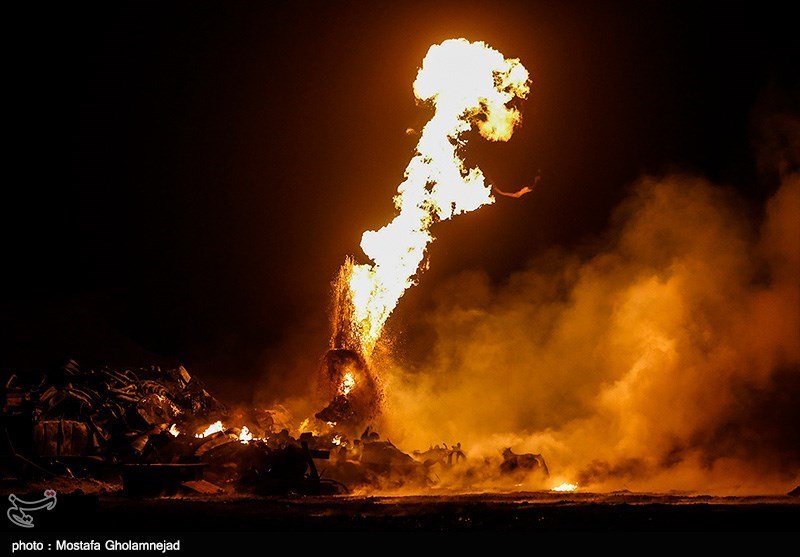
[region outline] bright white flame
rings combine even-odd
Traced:
[[[342,381],[340,385],[339,391],[341,395],[347,396],[352,390],[356,383],[354,375],[350,372],[346,372],[343,376]]]
[[[342,440],[341,436],[337,435],[332,438],[332,442],[333,444],[338,446],[342,444]]]
[[[196,438],[203,438],[215,433],[220,432],[225,430],[221,421],[216,421],[216,422],[208,426],[204,432],[195,435]]]
[[[247,426],[242,426],[241,431],[239,437],[239,441],[246,444],[253,440],[253,435]]]
[[[561,492],[570,492],[575,491],[578,487],[578,485],[570,483],[565,482],[553,488],[552,487],[552,491]]]
[[[179,429],[178,429],[176,424],[173,424],[169,427],[168,431],[172,436],[177,437],[180,433]]]
[[[482,42],[470,42],[465,39],[451,39],[430,48],[417,75],[413,88],[417,99],[431,103],[436,111],[421,131],[415,154],[405,170],[405,179],[399,186],[394,201],[399,212],[394,219],[380,230],[364,232],[360,246],[372,264],[356,264],[348,259],[339,278],[346,281],[352,306],[350,313],[351,332],[365,357],[370,356],[389,316],[406,289],[414,283],[414,276],[420,269],[428,245],[434,238],[428,230],[431,224],[494,202],[490,186],[479,167],[467,168],[458,151],[468,141],[463,135],[475,124],[483,137],[493,141],[508,141],[521,117],[517,108],[505,106],[516,97],[525,98],[529,91],[529,73],[518,59],[505,59],[502,54]]]

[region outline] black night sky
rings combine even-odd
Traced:
[[[2,223],[3,287],[0,302],[0,370],[46,369],[71,357],[86,365],[186,364],[226,396],[243,397],[290,353],[323,354],[327,347],[330,283],[346,254],[358,255],[361,232],[383,226],[395,214],[391,201],[417,140],[406,129],[420,129],[432,112],[415,104],[411,85],[428,47],[451,37],[485,41],[508,57],[519,57],[534,77],[530,97],[520,104],[524,123],[509,143],[489,144],[475,134],[466,150],[467,162],[480,165],[492,183],[510,191],[541,177],[537,191],[518,200],[499,198],[494,205],[435,227],[430,269],[402,300],[394,318],[398,329],[413,331],[414,313],[425,309],[438,283],[463,269],[483,268],[498,282],[552,246],[576,247],[597,240],[632,183],[644,173],[692,172],[735,189],[756,208],[776,187],[760,172],[753,147],[753,114],[765,103],[797,104],[798,44],[788,16],[761,3],[729,2],[120,2],[72,2],[21,9],[6,20],[14,35],[6,75],[8,129]]]

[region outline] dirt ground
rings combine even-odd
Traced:
[[[175,554],[232,556],[282,554],[336,554],[338,550],[376,555],[394,551],[478,555],[524,549],[526,554],[545,551],[561,554],[564,550],[618,553],[626,549],[640,555],[644,548],[658,547],[667,552],[684,552],[689,548],[714,548],[713,554],[739,554],[743,547],[753,547],[767,554],[779,554],[795,544],[800,516],[800,500],[792,497],[755,497],[741,498],[681,497],[668,495],[512,493],[485,495],[390,497],[340,496],[332,497],[129,499],[115,495],[59,496],[57,509],[36,512],[35,527],[26,530],[5,522],[0,545],[9,555],[56,554],[73,555],[103,552],[120,553],[107,545],[119,542],[171,543],[180,550],[136,550],[137,555]],[[37,544],[32,552],[16,550],[23,543]],[[73,545],[59,552],[65,542]],[[95,545],[75,548],[90,541]]]
[[[579,493],[526,492],[518,493],[389,497],[385,496],[285,497],[198,497],[133,499],[112,493],[59,495],[56,509],[34,511],[35,533],[68,532],[74,534],[97,534],[105,532],[152,533],[209,532],[329,532],[384,531],[388,532],[547,531],[619,532],[623,531],[754,532],[796,532],[800,523],[800,498],[786,496],[764,497],[723,497],[620,493],[601,494]],[[4,529],[13,533],[24,531],[4,520]]]

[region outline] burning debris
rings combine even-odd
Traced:
[[[73,477],[120,477],[125,493],[132,495],[176,494],[183,489],[198,493],[215,493],[223,490],[203,479],[207,476],[225,488],[263,493],[298,492],[324,493],[338,490],[325,487],[316,473],[312,458],[327,459],[328,451],[308,448],[309,438],[294,439],[287,430],[274,431],[276,423],[273,412],[253,410],[244,413],[231,411],[207,392],[200,382],[183,367],[163,370],[159,368],[82,370],[75,361],[71,361],[61,369],[27,385],[13,374],[5,384],[2,420],[7,469],[18,478],[67,474]],[[237,418],[248,423],[239,428],[228,428],[223,424]]]
[[[326,406],[294,430],[295,438],[273,411],[251,410],[237,413],[214,399],[184,367],[83,371],[72,360],[59,373],[25,385],[14,375],[7,381],[2,417],[10,466],[19,478],[37,474],[91,475],[110,468],[121,475],[124,491],[130,495],[152,495],[185,492],[208,494],[231,490],[265,495],[287,493],[334,493],[347,490],[346,486],[426,486],[436,482],[436,470],[450,469],[467,461],[460,444],[430,447],[427,451],[407,454],[371,429],[381,410],[382,391],[373,356],[388,317],[422,268],[428,244],[433,241],[430,225],[494,202],[492,188],[479,167],[467,168],[459,150],[468,142],[464,134],[474,126],[489,141],[508,141],[520,120],[519,110],[508,103],[529,93],[529,74],[518,59],[508,59],[484,43],[455,39],[431,46],[413,85],[416,99],[432,104],[435,113],[420,132],[417,146],[394,201],[399,214],[381,230],[364,232],[361,247],[371,263],[359,264],[347,257],[335,282],[330,349],[321,362],[320,377]],[[548,473],[543,458],[537,454],[514,454],[508,448],[497,471],[509,474]],[[530,188],[513,193],[497,192],[512,197],[523,196]],[[321,473],[315,460],[328,461]]]
[[[35,383],[26,385],[14,374],[5,382],[3,414],[10,444],[42,457],[88,457],[116,460],[142,454],[148,442],[149,436],[171,428],[175,432],[175,423],[193,419],[201,419],[212,414],[225,412],[225,407],[210,395],[199,381],[191,376],[184,367],[162,371],[159,367],[118,370],[104,368],[97,370],[82,370],[75,361],[69,361],[62,369],[44,376]],[[31,425],[34,431],[33,444],[29,445],[18,433]]]
[[[330,405],[318,414],[319,422],[304,421],[293,436],[280,410],[232,410],[214,398],[183,366],[175,369],[148,368],[83,370],[72,360],[60,370],[25,384],[14,374],[5,383],[2,412],[3,460],[5,471],[20,479],[60,476],[101,479],[130,496],[237,493],[261,495],[345,493],[352,489],[426,488],[436,484],[439,474],[467,462],[460,443],[438,445],[408,454],[367,426],[362,430],[357,427],[375,411],[370,373],[355,353],[341,350],[327,353],[324,369],[335,376],[339,389]],[[514,466],[525,473],[540,468],[547,470],[541,455],[519,455],[509,452]],[[498,469],[503,470],[511,461],[508,456]],[[319,431],[301,431],[319,426]]]
[[[375,380],[366,362],[358,353],[351,350],[329,350],[323,359],[321,384],[328,389],[327,396],[331,401],[329,405],[314,415],[320,420],[330,423],[335,423],[338,429],[352,434],[363,429],[376,415],[379,409],[380,393]]]

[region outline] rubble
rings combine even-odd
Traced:
[[[224,412],[225,406],[209,395],[197,379],[192,377],[185,368],[163,370],[157,367],[119,370],[104,368],[97,370],[82,370],[75,361],[69,361],[59,372],[44,376],[35,384],[24,386],[15,374],[5,384],[2,415],[9,442],[15,448],[38,457],[80,457],[97,456],[111,460],[129,458],[142,453],[151,435],[182,419],[204,418],[213,412]],[[28,441],[27,426],[34,427],[33,446]]]
[[[427,487],[433,483],[428,466],[398,448],[389,440],[381,440],[380,435],[368,426],[357,439],[351,440],[343,436],[336,436],[338,444],[335,449],[331,451],[330,462],[324,471],[325,477],[352,488],[357,488],[369,486],[397,489],[403,487]]]
[[[549,477],[549,471],[542,455],[533,453],[517,454],[512,451],[511,448],[505,448],[502,454],[503,460],[500,466],[500,471],[504,473],[513,475],[522,473],[527,474],[533,471],[541,472],[545,477]]]
[[[208,392],[183,366],[173,369],[150,368],[117,370],[108,369],[84,370],[72,360],[61,369],[26,385],[14,374],[5,383],[0,428],[4,468],[19,479],[65,475],[75,477],[119,477],[124,494],[131,496],[175,495],[179,493],[216,494],[227,488],[263,494],[298,493],[331,493],[340,490],[334,482],[322,482],[312,459],[328,459],[329,452],[309,446],[309,440],[295,440],[285,429],[272,435],[276,421],[269,411],[258,410],[231,412]],[[208,434],[189,435],[211,422],[226,420],[230,414],[246,423],[264,438],[247,444],[239,441],[244,429],[231,429]]]
[[[437,464],[450,466],[466,459],[466,455],[461,449],[461,442],[448,448],[446,442],[442,446],[436,445],[423,452],[419,451],[415,451],[412,453],[415,459],[423,463],[425,466],[430,467]]]
[[[322,379],[321,384],[329,391],[322,394],[331,401],[325,408],[316,413],[315,417],[325,422],[334,423],[341,429],[351,434],[363,429],[378,414],[381,398],[380,390],[373,374],[365,360],[358,352],[347,349],[330,349],[323,359],[321,371]]]
[[[83,369],[73,360],[56,372],[25,382],[15,375],[9,377],[2,392],[2,411],[0,415],[0,473],[27,482],[73,478],[117,486],[117,490],[130,497],[175,496],[213,496],[223,493],[244,493],[261,496],[296,494],[338,494],[361,488],[426,488],[438,483],[439,475],[467,460],[461,443],[437,445],[408,454],[367,425],[376,410],[380,392],[363,360],[349,350],[332,350],[326,355],[324,369],[331,385],[339,385],[329,406],[318,415],[319,423],[303,422],[296,438],[290,414],[284,409],[230,409],[210,395],[200,381],[181,366],[173,369]],[[542,456],[538,454],[517,454],[506,448],[496,473],[520,475],[549,472]]]

